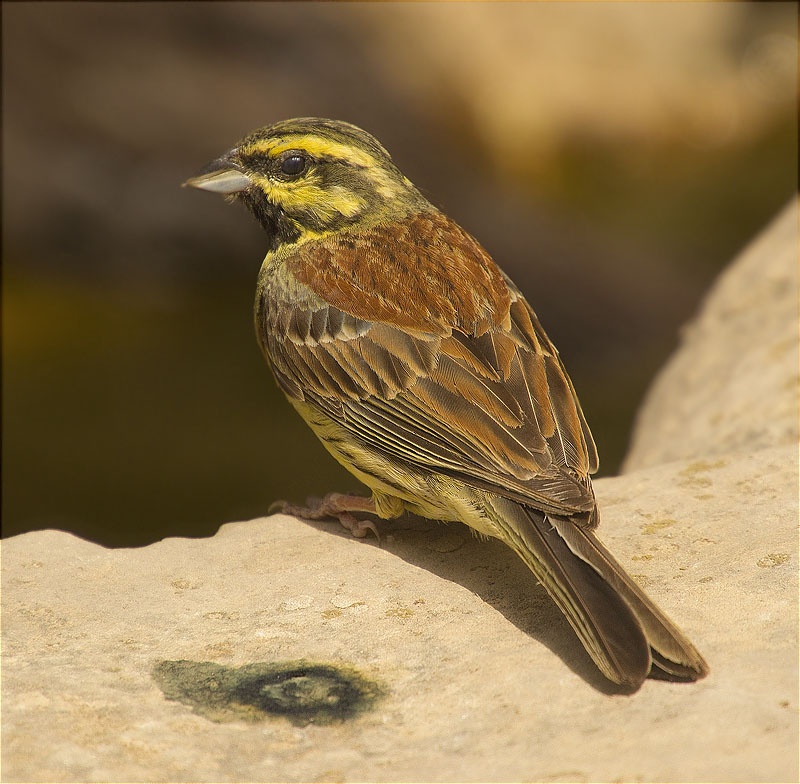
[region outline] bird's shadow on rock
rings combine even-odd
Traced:
[[[469,527],[460,523],[440,523],[407,515],[395,521],[375,520],[381,535],[380,544],[373,539],[369,541],[407,562],[466,588],[499,612],[525,634],[539,641],[554,653],[575,673],[600,692],[608,695],[627,694],[631,691],[606,679],[591,659],[562,614],[542,586],[518,556],[499,540],[478,538]],[[333,534],[350,538],[351,534],[335,523],[302,521]]]

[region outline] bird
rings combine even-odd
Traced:
[[[244,204],[265,231],[267,251],[258,275],[254,312],[257,340],[281,390],[329,453],[371,491],[368,497],[333,492],[304,506],[282,503],[282,511],[309,519],[335,518],[358,536],[376,528],[358,515],[390,519],[409,513],[442,522],[461,521],[479,535],[502,540],[524,561],[564,615],[600,672],[622,692],[637,692],[647,677],[693,682],[708,674],[708,664],[689,640],[632,579],[596,536],[599,514],[590,476],[599,468],[597,450],[573,386],[558,353],[521,291],[468,232],[432,204],[395,164],[386,148],[370,133],[340,120],[307,117],[285,120],[255,130],[183,184]]]

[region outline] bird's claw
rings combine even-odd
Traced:
[[[295,505],[283,500],[274,501],[268,508],[269,514],[280,513],[310,520],[319,520],[327,517],[337,519],[342,526],[356,538],[364,538],[370,530],[375,536],[379,544],[381,539],[378,529],[374,522],[370,520],[358,520],[348,508],[343,508],[343,502],[351,498],[357,499],[359,505],[364,506],[369,500],[356,497],[344,496],[340,494],[331,493],[323,499],[313,498],[307,499],[307,506]]]
[[[381,537],[377,527],[373,521],[369,520],[360,520],[348,512],[343,512],[336,516],[343,527],[349,531],[354,538],[362,538],[366,536],[368,531],[372,532],[380,545],[381,541]]]

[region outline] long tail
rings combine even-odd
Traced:
[[[708,674],[708,666],[700,654],[687,638],[634,582],[590,530],[578,526],[567,517],[549,515],[496,496],[490,500],[496,523],[504,530],[507,542],[524,560],[562,611],[592,658],[606,677],[632,691],[639,688],[653,667],[672,679],[695,681]]]

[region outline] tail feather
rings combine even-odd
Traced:
[[[548,516],[541,512],[495,496],[490,503],[497,515],[495,521],[503,530],[505,539],[529,566],[562,611],[590,655],[604,675],[614,682],[632,690],[638,689],[653,667],[671,677],[686,680],[697,680],[709,672],[706,663],[691,643],[633,581],[590,531],[577,526],[566,517]]]
[[[593,533],[575,526],[566,518],[551,518],[556,529],[574,554],[592,566],[622,597],[630,606],[643,628],[648,641],[653,651],[653,664],[666,673],[676,677],[696,680],[708,674],[708,667],[704,659],[690,641],[630,577]]]

